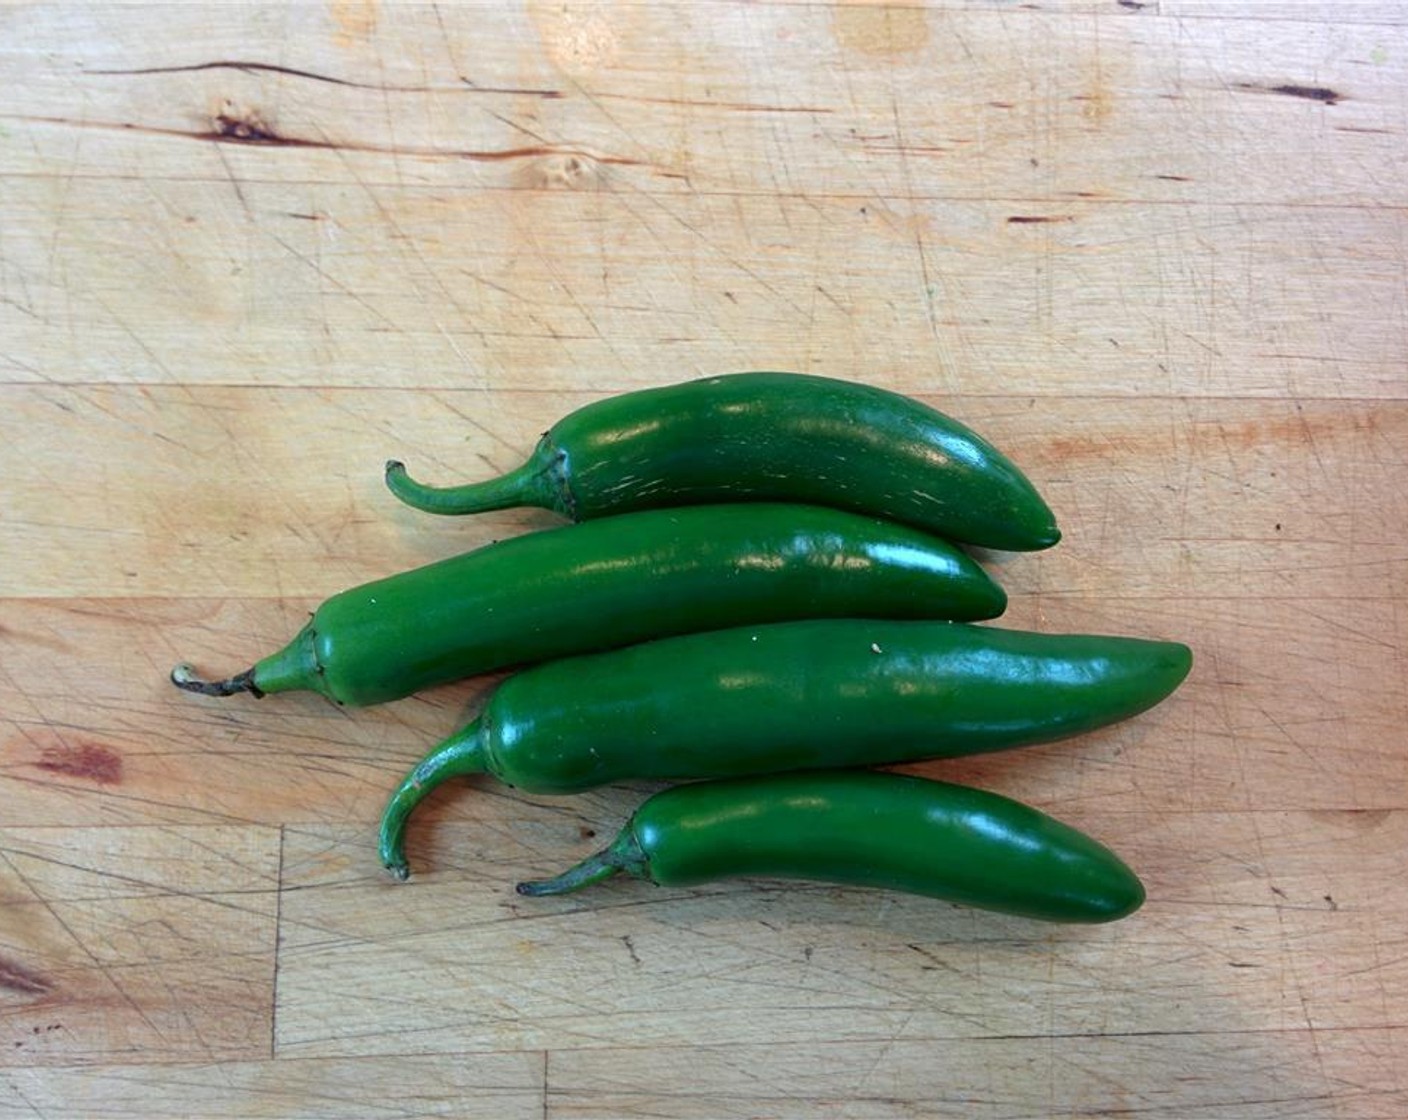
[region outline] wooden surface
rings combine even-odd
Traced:
[[[876,5],[787,2],[604,5],[556,1],[521,5],[22,5],[0,8],[0,862],[0,1117],[568,1117],[1393,1118],[1408,1115],[1408,597],[1408,7],[1385,3],[1174,0]],[[369,711],[343,712],[311,697],[201,701],[165,683],[176,659],[231,672],[286,639],[318,600],[344,586],[553,521],[534,511],[438,522],[398,506],[380,487],[381,461],[397,454],[431,478],[471,478],[513,465],[566,409],[618,390],[750,367],[855,377],[915,394],[971,423],[1011,452],[1052,500],[1067,536],[1049,555],[988,558],[1013,595],[1007,625],[1178,637],[1196,649],[1196,671],[1175,699],[1136,721],[1074,742],[921,770],[1026,798],[1114,845],[1147,881],[1147,908],[1108,928],[1058,929],[883,893],[745,882],[674,892],[621,882],[571,900],[517,900],[510,884],[581,856],[628,815],[644,785],[569,799],[520,797],[490,783],[441,791],[416,820],[411,883],[391,884],[375,864],[374,820],[402,770],[471,711],[490,682],[472,682]]]

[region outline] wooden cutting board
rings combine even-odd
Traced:
[[[1408,283],[1408,9],[1379,3],[1164,0],[1024,4],[554,3],[28,5],[0,13],[0,943],[0,1116],[888,1117],[1388,1118],[1408,1114],[1408,754]],[[177,659],[231,672],[288,638],[318,601],[342,587],[555,521],[530,510],[445,522],[400,507],[380,485],[387,456],[439,481],[479,478],[517,464],[541,431],[572,407],[630,388],[755,367],[819,372],[903,390],[962,418],[1009,451],[1052,501],[1067,536],[1049,554],[984,557],[1013,597],[1005,625],[1179,638],[1196,650],[1194,675],[1171,701],[1126,725],[1044,749],[913,768],[1023,798],[1104,839],[1140,872],[1150,900],[1134,918],[1097,929],[1054,928],[880,892],[740,881],[683,892],[622,881],[570,900],[518,900],[512,882],[564,866],[616,830],[648,786],[552,800],[475,782],[439,792],[414,823],[412,882],[396,886],[376,866],[374,826],[386,793],[424,750],[473,712],[490,680],[354,713],[305,696],[215,701],[178,694],[165,679]]]

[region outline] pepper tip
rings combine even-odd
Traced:
[[[410,876],[410,870],[408,864],[404,862],[393,862],[384,864],[384,868],[395,882],[404,882],[408,880]]]
[[[246,692],[260,699],[266,694],[255,682],[255,669],[251,668],[225,680],[207,680],[199,676],[191,664],[183,662],[177,664],[172,670],[169,677],[172,683],[182,690],[209,696],[224,697]]]

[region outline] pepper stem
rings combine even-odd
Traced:
[[[173,668],[170,675],[171,682],[183,690],[210,696],[225,697],[247,691],[257,698],[261,698],[266,694],[254,682],[255,669],[251,668],[226,679],[220,680],[207,680],[198,676],[194,667],[187,663],[180,663]]]
[[[409,877],[409,867],[404,852],[405,836],[410,816],[418,804],[436,788],[450,778],[488,772],[488,761],[484,745],[480,720],[475,720],[431,750],[403,780],[389,800],[383,814],[380,828],[379,851],[382,864],[397,880],[404,881]]]
[[[223,680],[206,680],[188,663],[178,664],[169,675],[172,683],[184,690],[210,696],[224,697],[247,692],[259,699],[267,694],[298,690],[312,690],[340,703],[344,700],[331,692],[317,658],[315,629],[311,620],[285,647],[261,659],[249,669]]]
[[[394,496],[407,505],[424,512],[442,515],[462,515],[531,505],[559,509],[558,486],[550,476],[553,460],[539,449],[527,462],[503,475],[480,482],[448,487],[434,487],[411,478],[402,462],[390,459],[385,465],[385,483]]]
[[[605,880],[623,871],[637,877],[646,877],[648,873],[648,859],[636,839],[633,829],[628,824],[609,847],[597,852],[556,876],[545,880],[526,881],[518,883],[515,888],[518,894],[533,897],[538,897],[570,893]]]
[[[550,879],[519,882],[515,888],[518,894],[533,897],[549,896],[573,892],[611,877],[621,870],[619,863],[608,849],[596,853],[566,871]]]

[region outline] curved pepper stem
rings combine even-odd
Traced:
[[[537,506],[557,510],[562,510],[562,484],[556,473],[556,456],[544,444],[540,444],[528,461],[503,475],[480,482],[448,487],[434,487],[411,478],[402,462],[390,459],[385,465],[385,483],[395,497],[413,508],[429,513],[443,515],[461,515],[526,506]]]
[[[246,692],[259,699],[267,694],[298,690],[315,691],[341,704],[341,699],[329,689],[317,657],[315,625],[310,620],[290,642],[281,649],[261,659],[250,668],[224,680],[208,680],[199,676],[189,663],[180,663],[171,671],[170,679],[179,689],[208,696],[225,697]]]
[[[404,882],[409,876],[409,867],[404,852],[405,835],[411,814],[421,801],[448,779],[488,772],[488,764],[479,720],[475,720],[431,750],[402,781],[387,803],[380,826],[379,852],[382,865],[397,879]]]
[[[255,684],[255,668],[248,669],[229,678],[221,680],[207,680],[198,676],[194,667],[187,663],[180,663],[173,668],[170,675],[172,683],[184,690],[208,696],[225,697],[248,691],[256,698],[262,698],[266,693]]]
[[[640,878],[648,877],[648,859],[635,837],[634,832],[628,824],[609,847],[595,853],[551,879],[519,882],[515,889],[518,894],[531,897],[538,897],[570,893],[605,880],[621,872]]]

